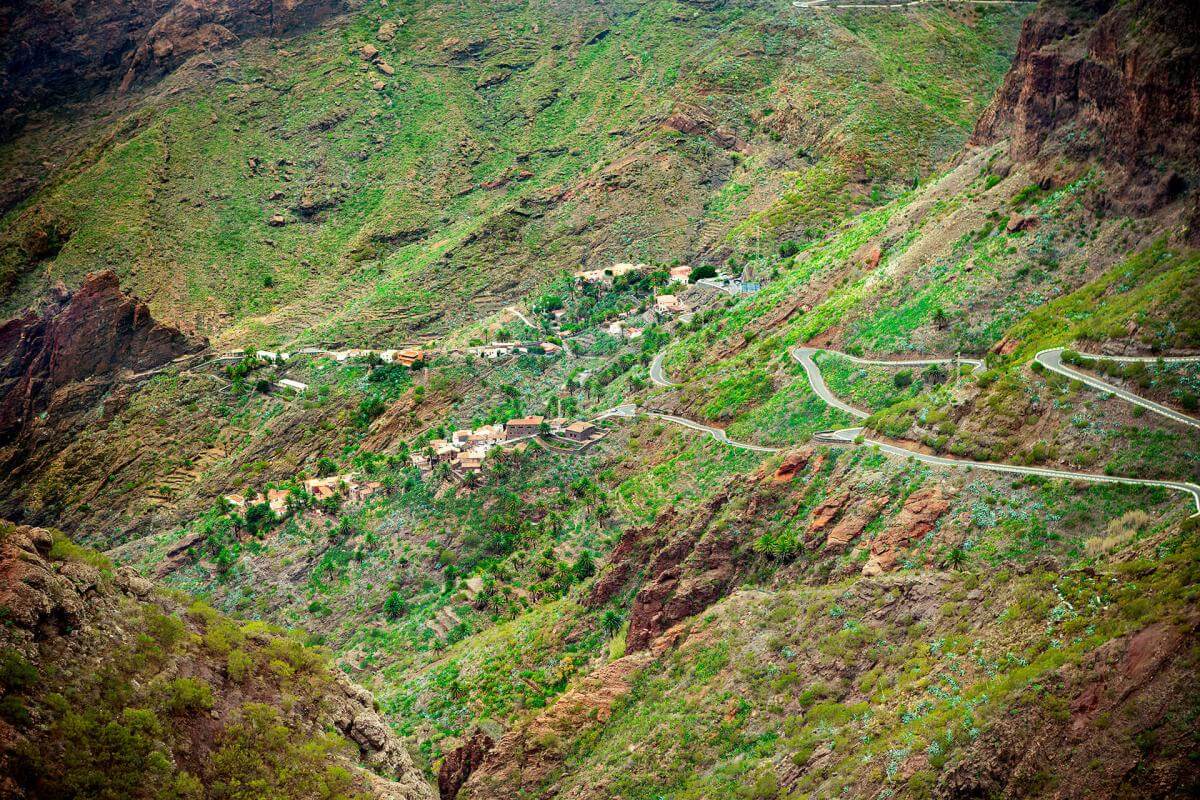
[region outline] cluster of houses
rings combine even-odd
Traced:
[[[547,340],[546,342],[492,342],[486,345],[468,347],[464,352],[490,360],[496,360],[524,354],[553,356],[562,351],[562,347]]]
[[[424,471],[440,463],[449,464],[452,469],[464,473],[481,471],[488,453],[497,447],[524,447],[524,441],[540,435],[546,427],[551,434],[576,442],[587,444],[599,438],[602,434],[596,426],[586,421],[569,421],[564,418],[545,419],[542,415],[511,419],[503,425],[485,425],[475,429],[465,429],[454,431],[449,439],[432,439],[421,450],[410,455],[410,463]]]
[[[382,483],[371,481],[360,481],[354,473],[342,475],[307,479],[302,482],[303,489],[317,501],[322,501],[330,498],[341,497],[351,502],[361,502],[382,488]],[[234,509],[241,511],[252,505],[267,503],[273,513],[281,516],[287,512],[292,493],[291,489],[268,489],[265,495],[261,493],[248,498],[240,494],[225,495],[223,499]]]

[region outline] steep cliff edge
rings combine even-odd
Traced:
[[[75,293],[58,290],[42,307],[29,310],[21,316],[0,324],[0,468],[15,478],[35,467],[45,455],[55,452],[72,438],[75,432],[96,414],[111,416],[125,401],[129,384],[122,379],[160,367],[173,359],[204,349],[205,342],[154,320],[144,302],[121,291],[114,272],[93,273]],[[5,483],[6,491],[15,491],[21,481],[10,480]]]
[[[1120,196],[1143,214],[1194,190],[1200,177],[1200,59],[1200,7],[1186,0],[1137,0],[1120,4],[1109,0],[1057,0],[1045,3],[1024,24],[1015,62],[997,95],[978,121],[972,140],[974,144],[991,144],[1008,136],[1012,158],[1019,160],[1065,155],[1074,160],[1096,159],[1121,174]]]
[[[0,633],[0,796],[18,798],[62,796],[177,797],[231,797],[251,786],[255,796],[431,800],[434,792],[415,767],[403,745],[374,709],[372,696],[329,668],[324,657],[281,631],[261,624],[240,626],[200,603],[185,607],[179,596],[167,596],[129,568],[114,569],[104,558],[46,530],[0,523],[0,605],[7,621]]]

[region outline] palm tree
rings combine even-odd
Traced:
[[[960,546],[954,548],[947,554],[946,558],[948,566],[956,570],[962,570],[968,559],[966,551]]]

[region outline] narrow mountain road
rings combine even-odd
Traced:
[[[517,306],[506,306],[503,310],[511,313],[522,321],[526,325],[531,328],[537,330],[538,326],[533,323]]]
[[[1118,477],[1091,473],[1081,473],[1069,471],[942,457],[900,447],[876,440],[863,438],[858,443],[877,447],[880,451],[902,458],[910,458],[916,461],[936,466],[964,469],[978,469],[1003,473],[1027,475],[1066,480],[1157,487],[1161,487],[1189,494],[1195,502],[1197,512],[1192,516],[1200,516],[1200,486],[1194,483]],[[817,433],[814,438],[821,442],[841,444],[855,444],[859,437],[863,435],[864,429],[860,427]]]
[[[831,392],[824,380],[821,372],[812,357],[818,350],[814,348],[800,347],[795,347],[790,350],[791,356],[803,366],[810,384],[814,392],[827,404],[859,419],[865,419],[870,416],[869,412],[857,408],[842,401]]]
[[[820,0],[795,0],[792,4],[794,8],[816,10],[857,9],[886,10],[894,10],[911,8],[933,3],[957,5],[992,5],[1001,6],[1030,5],[1034,4],[1039,0],[894,0],[890,2],[868,3],[849,3],[827,2]]]
[[[1197,510],[1195,516],[1200,516],[1200,486],[1194,483],[1120,477],[1098,474],[966,460],[932,455],[879,441],[863,438],[865,429],[860,427],[817,433],[814,438],[819,441],[832,444],[860,444],[876,446],[883,452],[899,457],[908,458],[931,465],[964,469],[979,469],[1002,473],[1032,475],[1050,478],[1091,482],[1166,488],[1191,495]],[[826,403],[861,419],[868,417],[869,413],[842,402],[830,392],[812,356],[819,351],[815,348],[795,347],[789,352],[804,368],[814,392]],[[1183,415],[1095,379],[1089,379],[1088,384],[1144,406],[1173,419]],[[1040,352],[1035,357],[1047,368],[1063,374],[1075,373],[1060,364],[1061,348]],[[930,363],[952,363],[955,359],[926,359]],[[898,360],[872,363],[903,364]],[[1080,372],[1067,377],[1088,378]],[[836,351],[825,351],[845,356]]]
[[[782,452],[784,448],[763,446],[740,442],[730,439],[724,430],[682,417],[658,412],[647,411],[643,412],[648,416],[671,422],[687,428],[709,434],[715,440],[735,448],[764,453],[773,453]]]
[[[652,383],[661,387],[672,387],[678,385],[667,378],[663,369],[663,361],[665,354],[665,350],[660,352],[652,359],[649,370],[649,375]]]
[[[1035,361],[1051,371],[1073,380],[1077,380],[1099,391],[1111,394],[1133,404],[1137,405],[1178,423],[1200,429],[1200,420],[1135,394],[1065,365],[1062,361],[1063,348],[1053,348],[1038,352],[1034,357]],[[1089,359],[1128,362],[1155,363],[1161,359],[1154,357],[1122,357],[1081,354]],[[1200,355],[1187,357],[1165,357],[1160,360],[1169,363],[1200,363]]]

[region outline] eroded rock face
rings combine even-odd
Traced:
[[[900,511],[884,531],[871,542],[870,558],[863,568],[862,574],[866,576],[877,575],[894,569],[898,560],[898,551],[907,547],[932,531],[937,522],[950,508],[941,486],[935,485],[921,488],[908,497]]]
[[[1200,52],[1194,45],[1200,38],[1200,6],[1190,0],[1138,0],[1120,4],[1111,0],[1074,0],[1043,4],[1024,24],[1015,62],[999,92],[979,120],[972,142],[986,145],[1011,136],[1011,156],[1018,161],[1059,152],[1078,159],[1095,157],[1126,173],[1125,197],[1145,209],[1172,200],[1196,182],[1200,169],[1200,153],[1194,145],[1200,138]]]
[[[11,122],[30,108],[58,101],[82,99],[116,84],[127,87],[141,80],[156,78],[194,54],[247,37],[277,35],[313,24],[347,7],[345,0],[127,0],[119,3],[108,0],[41,0],[34,2],[7,4],[0,12],[0,95],[7,100],[0,118]]]
[[[495,799],[519,797],[543,784],[562,763],[569,751],[563,746],[583,730],[607,722],[617,701],[628,693],[638,672],[654,659],[648,650],[627,655],[599,668],[565,693],[551,706],[524,724],[504,734],[462,786],[457,797],[472,800]]]
[[[1054,796],[1062,798],[1137,797],[1194,797],[1200,786],[1190,755],[1194,750],[1191,727],[1178,724],[1180,698],[1196,697],[1196,670],[1187,655],[1198,631],[1196,616],[1175,625],[1160,622],[1109,642],[1087,655],[1078,665],[1068,664],[1045,677],[1042,684],[1069,701],[1067,714],[1050,715],[1038,704],[1000,717],[948,764],[932,793],[936,799],[1032,796],[1048,764],[1057,764]],[[1150,742],[1153,746],[1139,751],[1136,742]]]
[[[113,407],[120,403],[122,379],[161,367],[174,359],[204,349],[205,342],[154,320],[146,304],[120,290],[116,274],[110,271],[91,274],[74,294],[59,288],[44,305],[0,325],[0,473],[7,475],[0,492],[12,492],[19,488],[17,478],[37,463],[40,454],[54,451],[65,444],[103,400]],[[0,500],[0,509],[11,516],[20,513]]]
[[[438,787],[440,800],[455,800],[460,789],[474,771],[482,765],[496,743],[484,730],[476,729],[463,744],[448,753],[444,759],[438,773]]]

